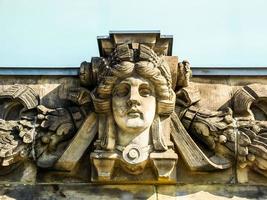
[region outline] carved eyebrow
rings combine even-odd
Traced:
[[[150,84],[148,82],[144,82],[139,85],[141,86],[145,86],[150,87]]]
[[[131,85],[130,84],[129,82],[131,81],[124,80],[120,82],[116,85],[125,84]]]
[[[125,85],[129,86],[130,84],[125,81],[123,81],[115,85],[113,91],[117,88],[123,85]]]
[[[145,80],[142,80],[141,84],[139,81],[124,79],[125,80],[123,80],[116,85],[116,86],[122,84],[126,84],[131,86],[132,85],[136,86],[139,85],[139,86],[144,84],[148,86],[150,86],[150,83]]]
[[[121,81],[118,85],[122,84],[126,84],[130,86],[133,85],[137,86],[138,85],[136,81],[133,81],[125,79],[126,80]]]
[[[150,86],[152,85],[149,83],[145,83],[147,82],[141,84],[140,83],[139,90],[142,89],[149,89],[153,95],[154,92],[155,94],[155,88]]]

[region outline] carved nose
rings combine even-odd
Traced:
[[[138,99],[133,99],[131,98],[127,100],[127,105],[130,107],[138,105],[139,106],[140,105],[140,101],[136,100]]]
[[[131,87],[130,95],[128,100],[126,101],[128,102],[126,102],[129,107],[137,106],[141,105],[140,100],[140,96],[138,90],[138,88],[136,87]]]

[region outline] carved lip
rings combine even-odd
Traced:
[[[136,108],[132,108],[127,111],[127,116],[131,117],[132,118],[142,117],[143,113],[138,109]]]

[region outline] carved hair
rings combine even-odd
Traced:
[[[140,76],[144,78],[149,80],[155,86],[155,90],[157,103],[157,113],[160,115],[168,115],[172,113],[174,108],[175,102],[175,95],[171,87],[171,76],[169,68],[167,64],[161,58],[157,56],[153,50],[148,47],[144,45],[140,45],[140,48],[134,50],[129,48],[128,44],[124,44],[117,47],[114,51],[109,59],[108,64],[103,70],[100,76],[99,80],[99,84],[92,95],[95,109],[96,113],[106,113],[111,111],[111,100],[113,89],[115,85],[118,81],[130,76],[135,73]]]

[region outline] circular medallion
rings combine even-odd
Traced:
[[[128,144],[130,145],[126,146],[122,153],[123,157],[123,159],[127,162],[131,164],[135,164],[139,163],[143,161],[145,156],[143,155],[145,154],[139,146],[140,145],[132,144]]]

